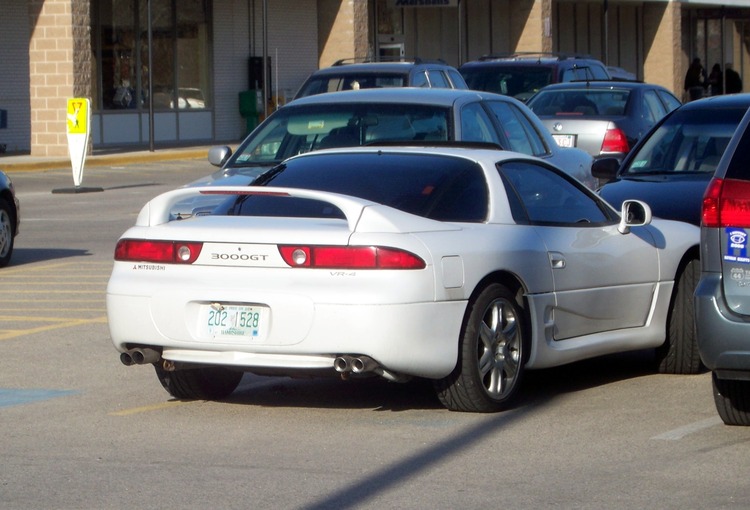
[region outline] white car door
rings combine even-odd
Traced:
[[[516,210],[526,215],[525,221],[536,230],[546,246],[554,280],[555,304],[552,316],[555,340],[564,340],[604,331],[643,326],[648,318],[658,276],[658,254],[651,237],[645,228],[634,228],[631,233],[621,234],[617,228],[618,218],[596,198],[562,176],[542,166],[526,162],[514,162],[501,165],[501,172],[511,184],[520,205]]]

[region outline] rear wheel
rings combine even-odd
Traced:
[[[460,341],[459,359],[453,372],[445,378],[435,381],[435,387],[440,400],[449,410],[473,412],[494,412],[508,407],[515,397],[523,375],[526,350],[525,312],[517,302],[513,293],[502,284],[491,284],[484,289],[470,305],[469,312]]]
[[[7,266],[11,258],[14,245],[14,225],[12,211],[8,202],[4,199],[0,197],[0,267],[4,267]]]
[[[243,372],[222,367],[203,367],[170,371],[165,370],[159,363],[154,365],[159,380],[164,388],[174,397],[180,399],[211,400],[220,399],[228,396],[235,390],[243,376]]]
[[[694,300],[693,295],[700,277],[700,264],[698,260],[694,259],[687,262],[676,281],[676,286],[670,306],[667,322],[667,334],[665,343],[656,350],[656,358],[657,368],[660,373],[679,374],[695,374],[701,371],[702,365],[698,348],[695,321]]]
[[[750,426],[750,381],[738,380],[720,379],[713,373],[712,378],[714,398],[715,404],[719,415],[725,424],[730,425]]]

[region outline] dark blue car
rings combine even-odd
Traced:
[[[685,104],[668,115],[649,132],[624,159],[620,166],[614,158],[607,158],[596,161],[592,168],[593,175],[604,182],[599,191],[600,195],[617,209],[625,199],[637,199],[648,203],[654,216],[688,222],[700,226],[702,197],[732,136],[750,105],[750,93],[706,98]]]

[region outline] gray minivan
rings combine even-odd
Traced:
[[[730,142],[703,197],[701,225],[701,278],[695,293],[696,325],[699,350],[703,363],[712,371],[713,391],[717,411],[725,424],[750,426],[750,125],[750,113],[746,113]]]

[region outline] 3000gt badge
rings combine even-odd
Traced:
[[[259,267],[278,267],[284,264],[275,245],[257,244],[239,244],[205,243],[202,251],[196,263],[200,264],[228,266]]]

